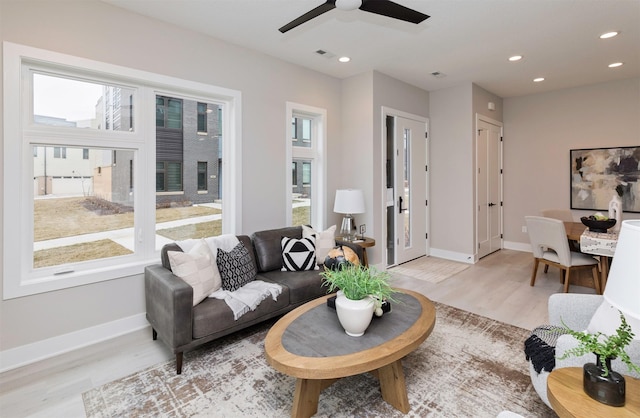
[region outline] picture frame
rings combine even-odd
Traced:
[[[621,197],[623,212],[640,213],[640,147],[617,147],[609,148],[570,149],[570,199],[571,209],[601,211],[608,211],[609,203],[616,192]]]

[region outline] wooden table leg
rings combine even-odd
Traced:
[[[605,256],[601,256],[601,279],[600,288],[603,295],[605,293],[604,292],[608,276],[609,264],[609,257]]]
[[[291,416],[294,418],[306,418],[311,417],[316,414],[318,406],[320,392],[332,384],[339,379],[317,379],[307,379],[297,378]]]
[[[313,416],[317,411],[319,397],[322,387],[322,380],[314,380],[298,378],[296,382],[292,410],[291,414],[292,418],[305,418]]]
[[[383,399],[400,411],[406,414],[410,411],[410,407],[406,389],[406,385],[401,360],[398,360],[377,370]]]

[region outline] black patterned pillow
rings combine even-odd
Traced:
[[[251,256],[243,244],[239,243],[229,252],[217,248],[217,257],[216,261],[218,269],[220,273],[222,285],[222,289],[229,291],[234,291],[255,279],[256,275],[256,268]]]
[[[281,241],[283,261],[282,271],[292,271],[315,270],[319,269],[316,263],[315,248],[315,238],[311,237],[299,239],[283,237]]]

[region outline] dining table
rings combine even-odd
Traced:
[[[594,232],[589,230],[585,225],[580,222],[564,222],[567,238],[580,244],[580,252],[600,256],[601,281],[600,287],[604,293],[608,275],[610,258],[614,256],[618,238],[618,230],[609,229],[605,232]]]

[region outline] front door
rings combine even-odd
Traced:
[[[426,204],[427,180],[426,163],[427,159],[426,134],[426,122],[399,117],[395,117],[395,171],[394,201],[395,225],[395,263],[399,264],[426,255],[427,243],[426,233],[427,223]]]

